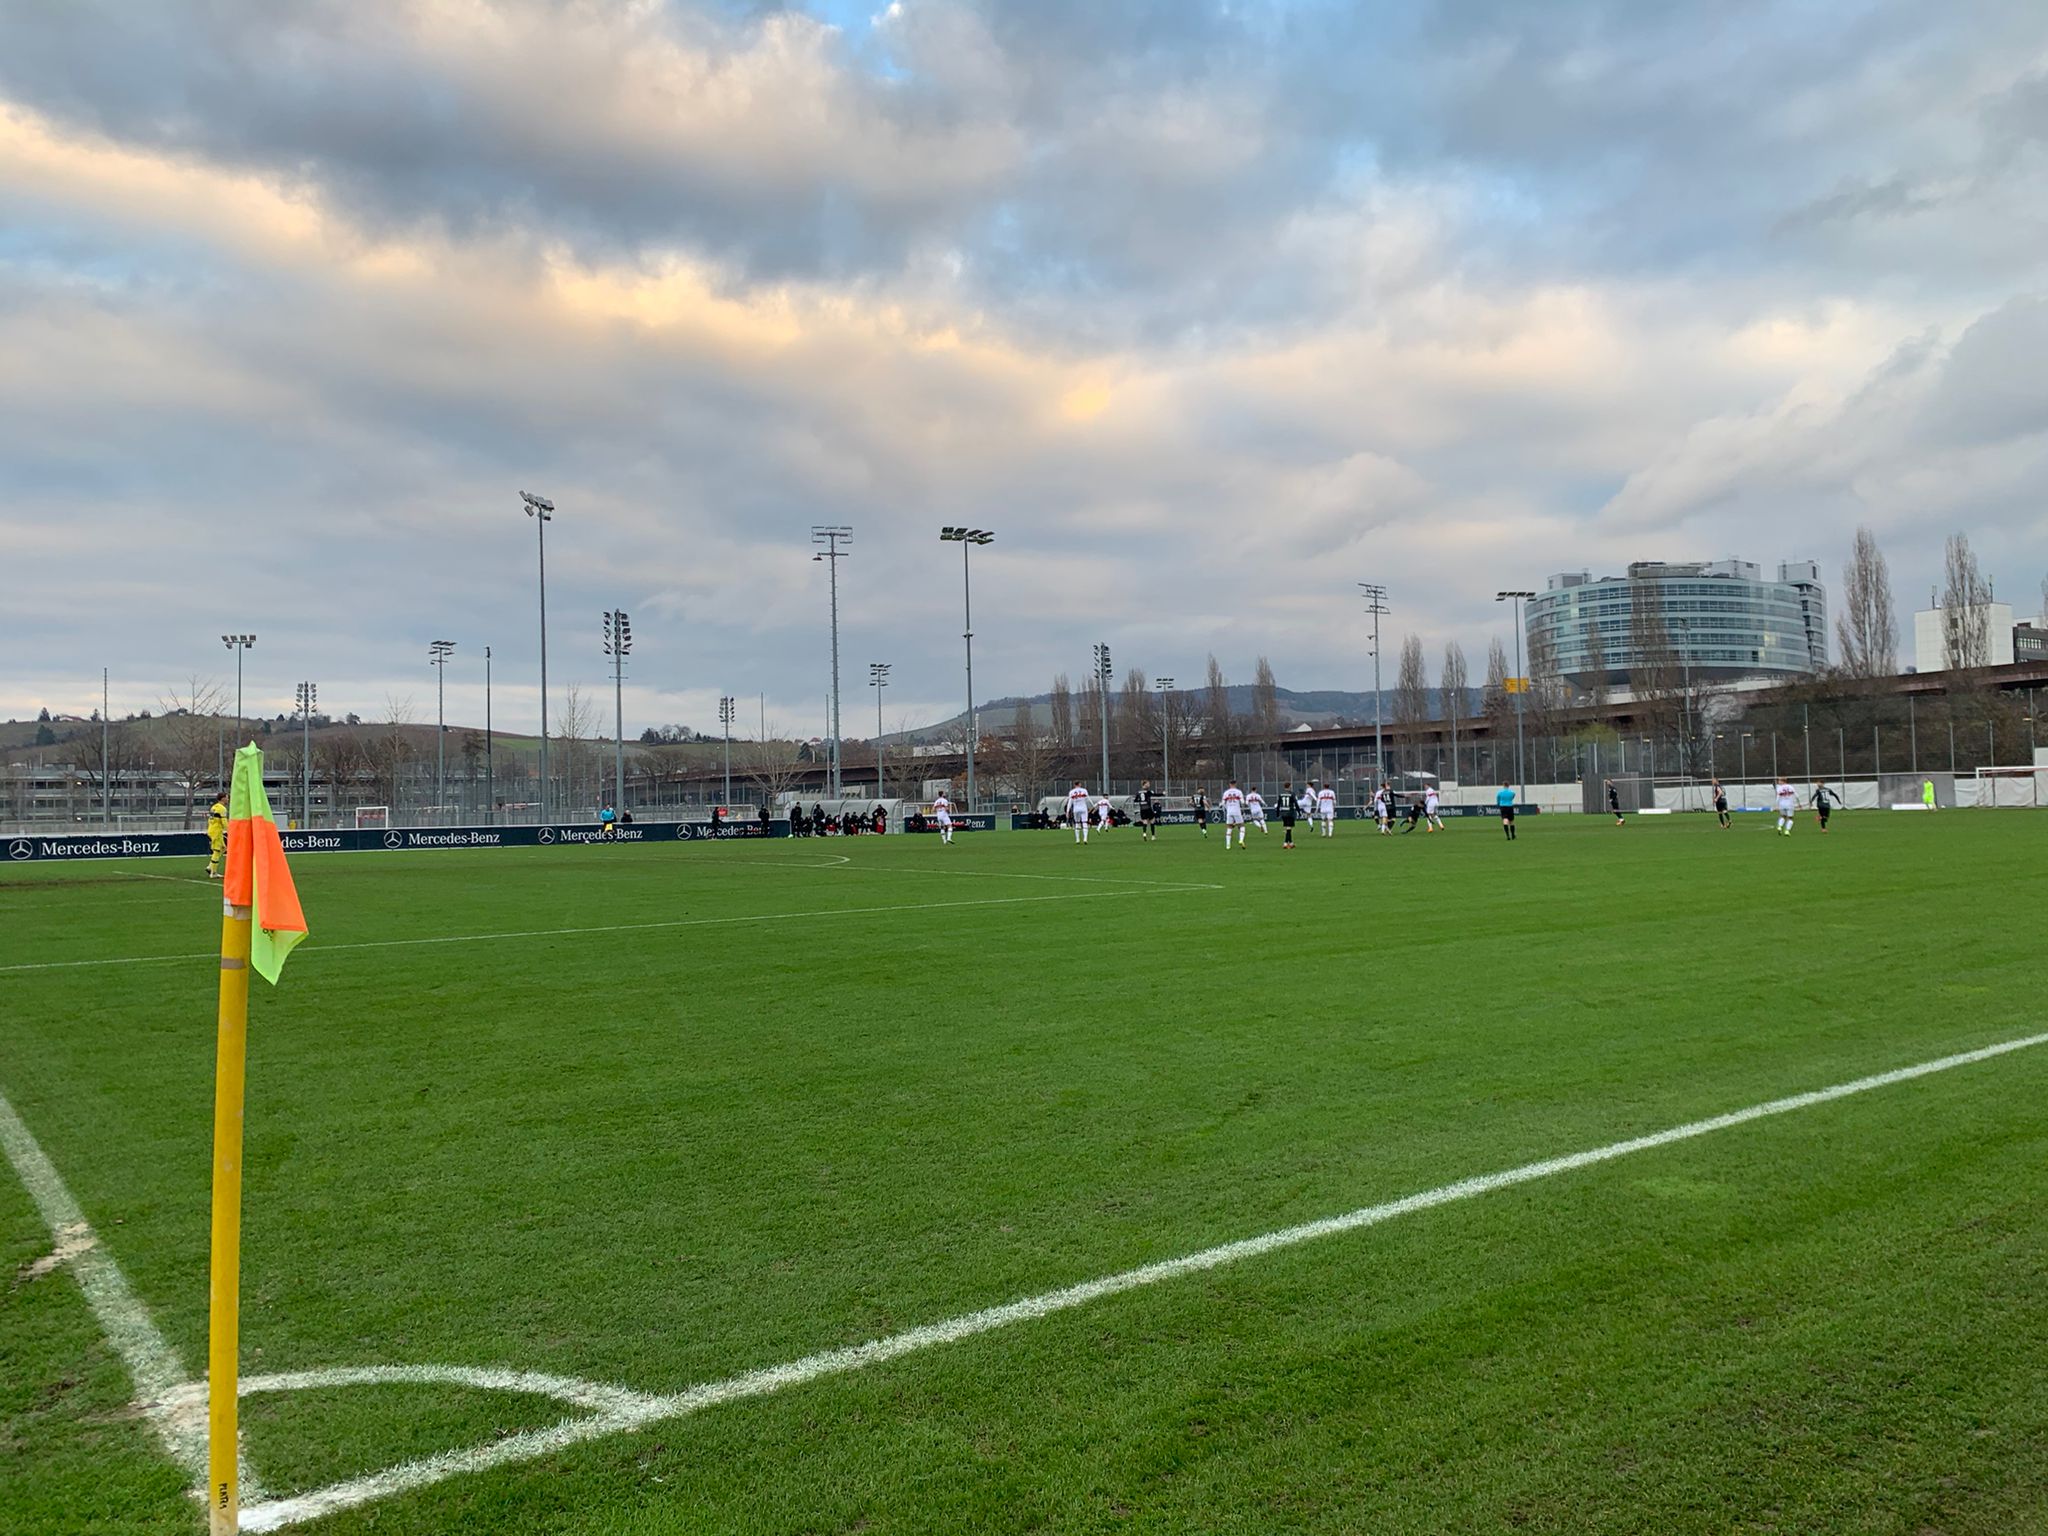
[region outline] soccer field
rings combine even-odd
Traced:
[[[1384,839],[1357,823],[1283,854],[1278,827],[1240,854],[1188,827],[1072,845],[1065,833],[303,857],[293,863],[314,936],[251,1005],[242,1328],[249,1527],[420,1533],[1100,1531],[2019,1532],[2048,1530],[2048,1045],[2041,1001],[2048,817],[1839,815],[1833,833],[1773,837],[1767,820],[1531,818],[1513,846],[1486,820]],[[188,1388],[137,1412],[137,1361],[174,1387],[203,1369],[217,894],[190,864],[0,869],[0,1125],[15,1174],[0,1175],[0,1484],[7,1532],[194,1532]],[[57,1178],[90,1228],[51,1233]]]

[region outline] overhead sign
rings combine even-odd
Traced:
[[[1503,688],[1506,693],[1515,694],[1524,694],[1530,692],[1530,679],[1523,677],[1510,677],[1503,680]]]

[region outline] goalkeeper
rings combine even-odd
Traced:
[[[216,796],[209,808],[207,818],[207,833],[210,851],[205,876],[214,879],[221,878],[223,860],[226,853],[228,812],[225,802],[227,794],[223,793]]]

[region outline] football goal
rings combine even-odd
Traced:
[[[1975,805],[1979,807],[2038,807],[2048,802],[2048,796],[2044,796],[2043,778],[2048,778],[2048,769],[2030,766],[2010,766],[1992,767],[1980,766],[1975,769],[1976,785]]]
[[[389,826],[389,807],[381,806],[357,806],[354,811],[354,826],[358,829],[381,829]]]

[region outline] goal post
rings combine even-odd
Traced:
[[[1980,766],[1975,769],[1975,806],[1982,808],[2036,808],[2048,803],[2048,766]]]
[[[354,828],[359,829],[383,829],[389,826],[389,806],[359,806],[354,809]]]

